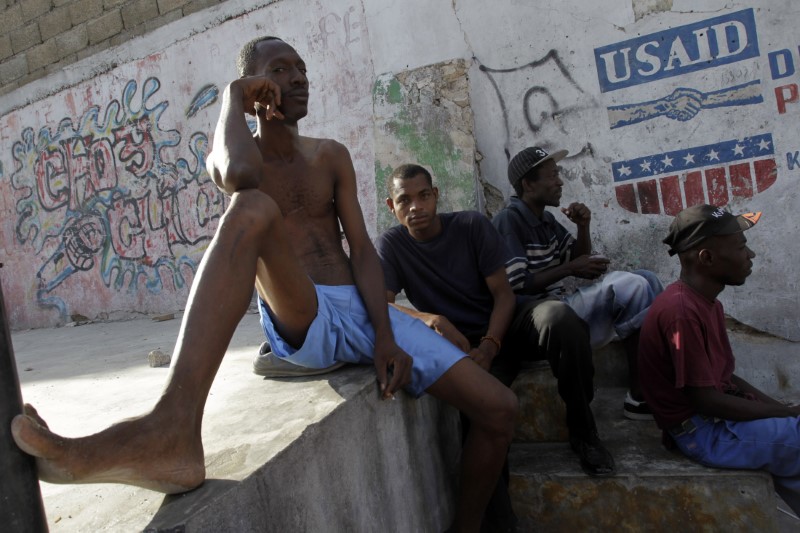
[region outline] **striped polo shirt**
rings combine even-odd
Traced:
[[[575,239],[567,229],[557,221],[551,213],[545,210],[540,220],[525,203],[516,196],[512,196],[508,206],[495,215],[492,222],[504,239],[513,257],[506,264],[507,275],[514,292],[521,294],[531,294],[534,278],[538,272],[563,264],[571,260]],[[538,294],[542,297],[549,296],[561,297],[564,292],[563,280],[547,286],[546,291]]]

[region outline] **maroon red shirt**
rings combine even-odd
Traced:
[[[662,429],[672,428],[696,413],[683,389],[687,386],[704,387],[713,387],[723,393],[732,389],[731,378],[736,365],[726,330],[722,304],[716,298],[712,303],[681,281],[677,281],[666,288],[655,300],[649,311],[641,330],[639,349],[638,371],[643,394],[653,413],[658,426]]]

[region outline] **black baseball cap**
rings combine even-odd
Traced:
[[[559,150],[551,154],[539,147],[529,147],[524,149],[514,156],[511,160],[508,167],[508,178],[512,186],[516,186],[517,182],[526,174],[531,170],[546,161],[551,160],[557,162],[561,160],[568,154],[568,150]]]
[[[686,208],[676,215],[670,226],[669,235],[662,241],[670,247],[669,252],[670,256],[690,250],[708,238],[717,235],[728,235],[747,230],[756,224],[761,216],[761,212],[750,212],[736,216],[716,206],[704,204]]]

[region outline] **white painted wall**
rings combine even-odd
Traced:
[[[380,75],[458,58],[472,60],[469,78],[481,177],[510,195],[505,172],[508,156],[529,145],[569,149],[573,156],[563,163],[567,180],[563,201],[583,201],[593,209],[595,247],[612,257],[617,268],[651,267],[667,282],[677,276],[677,260],[668,257],[661,241],[670,220],[663,201],[685,202],[685,191],[677,196],[663,190],[655,196],[654,213],[642,213],[641,198],[625,209],[617,193],[633,181],[613,181],[623,167],[677,156],[673,152],[729,147],[747,138],[770,135],[770,148],[750,160],[773,159],[777,173],[774,183],[745,197],[740,190],[725,199],[733,211],[764,211],[764,219],[747,234],[757,255],[755,272],[744,287],[726,290],[722,298],[728,311],[743,322],[794,340],[799,339],[797,262],[800,255],[792,237],[797,226],[795,180],[800,171],[793,158],[800,99],[786,103],[780,114],[775,89],[791,101],[798,82],[798,72],[773,80],[769,54],[784,49],[800,72],[800,42],[794,30],[800,17],[790,0],[743,2],[652,2],[633,0],[525,2],[521,1],[411,0],[401,3],[378,0],[336,0],[326,3],[294,0],[255,3],[232,0],[177,22],[123,48],[80,63],[0,99],[0,185],[2,280],[14,327],[42,326],[65,320],[63,312],[85,314],[168,311],[182,307],[188,286],[147,286],[144,280],[168,278],[149,265],[159,259],[174,264],[187,284],[214,224],[207,226],[206,239],[174,251],[158,229],[145,232],[155,240],[148,256],[135,265],[143,274],[139,283],[115,285],[101,271],[102,260],[92,270],[71,272],[44,295],[36,278],[62,240],[20,243],[21,189],[35,183],[35,170],[17,168],[13,153],[26,128],[55,130],[62,118],[77,123],[93,105],[105,110],[131,79],[138,82],[134,102],[141,101],[141,86],[148,77],[157,77],[161,86],[148,102],[169,104],[159,119],[157,133],[180,142],[162,153],[165,163],[197,162],[189,143],[194,133],[211,136],[219,102],[188,118],[185,111],[198,91],[211,84],[219,90],[236,75],[232,62],[241,43],[260,34],[277,34],[296,46],[309,63],[312,97],[309,117],[301,128],[308,134],[337,138],[351,148],[368,226],[374,231],[378,208],[374,179],[373,84]],[[665,64],[635,85],[601,92],[595,49],[608,46],[621,57],[617,43],[659,34],[668,41],[695,35],[687,26],[751,9],[754,22],[747,37],[759,47],[751,57],[724,64],[711,57],[705,68],[685,72],[673,61],[674,77],[661,77]],[[74,215],[61,208],[38,223],[60,237]],[[612,129],[615,117],[634,117],[634,110],[608,111],[611,107],[637,105],[645,120]],[[665,106],[692,103],[697,114],[664,111]],[[657,183],[670,172],[633,180]],[[49,307],[51,298],[61,299],[62,314]],[[735,39],[740,25],[723,21]],[[687,40],[687,58],[692,61],[698,53]],[[731,189],[730,169],[720,178]],[[202,200],[191,213],[207,213]],[[710,164],[692,172],[731,166]],[[113,249],[105,249],[105,260],[117,258]],[[716,33],[706,30],[712,44]],[[682,170],[675,182],[686,179]]]

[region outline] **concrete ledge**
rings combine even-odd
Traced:
[[[327,375],[300,379],[266,380],[251,373],[251,364],[262,338],[257,315],[244,316],[214,383],[205,410],[203,432],[208,480],[197,491],[170,497],[143,489],[114,484],[62,485],[41,484],[50,532],[71,531],[440,531],[448,526],[454,507],[453,488],[461,449],[457,412],[428,396],[416,401],[401,393],[395,401],[379,401],[372,367],[348,367]],[[148,367],[147,354],[156,347],[171,352],[180,321],[155,322],[138,320],[78,327],[18,332],[13,338],[24,400],[35,404],[54,430],[66,436],[87,435],[119,419],[139,414],[149,408],[159,395],[169,370]]]
[[[611,478],[590,478],[581,471],[577,458],[567,443],[514,443],[509,459],[511,471],[511,493],[516,511],[521,521],[521,530],[554,531],[776,531],[777,502],[770,475],[765,472],[709,469],[696,464],[676,452],[669,452],[660,445],[660,433],[653,422],[628,421],[621,416],[621,402],[624,389],[601,389],[593,403],[601,437],[616,461],[618,474]]]

